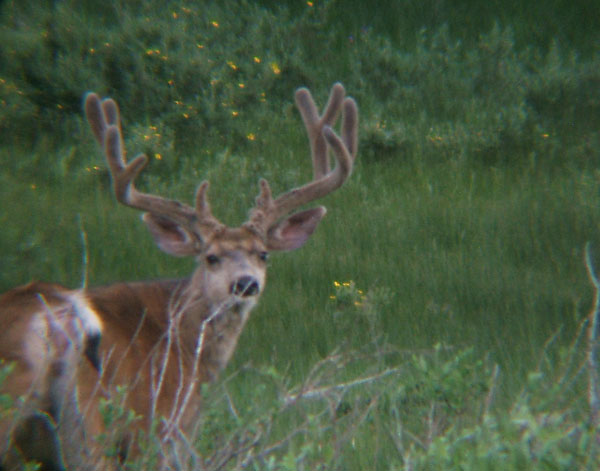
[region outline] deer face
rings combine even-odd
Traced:
[[[150,213],[146,213],[143,218],[158,247],[167,253],[177,256],[196,256],[199,262],[199,266],[192,278],[191,288],[204,300],[205,305],[221,309],[235,305],[239,307],[252,308],[257,301],[264,288],[266,273],[266,261],[268,251],[285,251],[294,250],[304,245],[325,214],[325,208],[319,207],[293,214],[274,224],[266,235],[251,222],[236,228],[230,228],[216,222],[207,226],[200,225],[190,229],[167,218]]]
[[[206,305],[216,307],[225,307],[230,304],[241,304],[251,307],[255,304],[264,288],[266,273],[267,247],[261,236],[247,227],[231,228],[221,225],[209,231],[190,230],[161,216],[146,213],[143,219],[159,248],[170,255],[181,256],[195,256],[198,262],[198,267],[192,277],[192,288],[204,301]]]
[[[236,229],[227,229],[205,244],[203,252],[198,257],[200,265],[197,272],[202,282],[203,295],[210,305],[216,306],[231,302],[252,307],[257,301],[264,288],[266,277],[266,270],[267,250],[261,239],[244,228]]]

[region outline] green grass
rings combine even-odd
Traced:
[[[597,35],[565,35],[577,28],[569,15],[557,41],[553,35],[566,7],[546,8],[535,31],[528,27],[540,10],[511,5],[500,13],[491,6],[468,1],[455,10],[442,1],[428,6],[384,2],[378,14],[352,3],[330,2],[275,8],[270,2],[236,3],[229,9],[212,3],[203,8],[177,1],[165,9],[150,2],[133,2],[115,15],[114,3],[85,2],[84,10],[70,9],[70,1],[34,9],[9,1],[2,3],[0,75],[0,201],[0,292],[37,278],[69,286],[190,274],[193,262],[170,258],[156,249],[136,213],[113,202],[107,171],[77,108],[85,91],[92,89],[115,96],[122,106],[126,143],[132,154],[141,149],[153,158],[140,187],[191,202],[196,184],[206,177],[211,181],[210,198],[216,216],[233,226],[242,222],[258,191],[258,177],[267,177],[277,193],[310,178],[308,147],[292,100],[294,88],[307,84],[322,104],[333,81],[340,80],[359,103],[361,119],[359,158],[350,182],[323,201],[329,212],[310,242],[301,251],[271,257],[267,290],[246,329],[223,382],[206,390],[210,406],[200,420],[215,435],[202,435],[199,446],[205,454],[265,427],[264,448],[295,430],[303,431],[253,466],[257,469],[540,469],[573,469],[574,463],[594,469],[598,451],[582,442],[595,433],[585,420],[588,406],[581,356],[585,349],[582,330],[593,299],[582,255],[587,241],[598,242],[600,113]],[[281,398],[312,375],[322,360],[318,385],[343,382],[397,368],[399,372],[329,398],[335,411],[309,399],[294,408],[282,405]],[[241,415],[232,417],[230,399]]]
[[[353,280],[362,289],[385,288],[391,292],[391,298],[381,312],[384,330],[393,343],[408,349],[428,348],[435,341],[457,346],[475,346],[482,356],[490,352],[506,373],[504,379],[513,391],[524,374],[536,364],[543,343],[560,327],[569,339],[590,302],[591,296],[584,268],[582,251],[585,241],[596,238],[597,226],[594,222],[596,196],[585,183],[586,175],[568,173],[540,176],[527,171],[459,170],[450,166],[440,166],[423,174],[413,166],[378,166],[366,170],[363,164],[354,176],[355,181],[332,199],[331,210],[315,241],[300,254],[288,255],[274,266],[277,276],[269,288],[260,310],[275,312],[266,319],[256,319],[248,328],[249,345],[267,325],[281,326],[281,331],[306,332],[318,351],[327,352],[348,338],[340,337],[330,316],[320,314],[333,290],[333,281]],[[302,362],[305,345],[291,346],[287,335],[282,335],[272,343],[292,352],[291,359]],[[290,318],[282,315],[287,300],[301,297],[290,311],[303,313]],[[322,305],[313,307],[302,301],[302,290],[310,293],[310,302],[321,298]]]

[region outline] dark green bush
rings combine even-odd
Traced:
[[[35,8],[27,2],[10,2],[2,4],[0,66],[4,72],[0,84],[0,134],[6,142],[32,148],[56,147],[86,139],[79,129],[81,99],[88,89],[113,97],[123,106],[126,134],[134,149],[162,155],[169,153],[169,169],[180,168],[185,157],[200,147],[248,152],[251,139],[260,141],[262,132],[274,132],[278,121],[298,120],[289,110],[292,89],[302,85],[325,90],[334,80],[341,80],[359,100],[363,114],[362,152],[368,159],[380,159],[395,153],[438,161],[452,158],[494,164],[533,158],[556,163],[567,160],[565,143],[582,142],[568,153],[569,162],[588,161],[598,139],[597,131],[600,120],[600,59],[596,56],[583,61],[554,44],[547,54],[531,47],[517,50],[512,29],[495,26],[472,46],[455,39],[446,26],[434,32],[420,30],[412,47],[403,50],[367,28],[352,36],[337,35],[331,27],[336,2],[306,6],[295,17],[284,7],[268,11],[250,2],[198,5],[174,1],[163,7],[145,2],[128,2],[117,8],[105,2],[87,1],[83,9],[74,1],[51,2]],[[140,143],[140,136],[153,136]]]

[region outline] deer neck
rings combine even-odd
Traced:
[[[257,300],[253,299],[246,300],[232,297],[221,301],[212,301],[199,287],[193,277],[172,294],[168,309],[169,323],[177,334],[188,355],[192,355],[194,359],[205,372],[209,380],[215,379],[219,372],[226,366],[234,351],[242,331]]]

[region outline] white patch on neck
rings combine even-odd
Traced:
[[[102,323],[98,315],[92,307],[82,291],[73,291],[67,298],[70,302],[73,308],[74,313],[77,319],[81,322],[81,326],[86,335],[86,337],[100,335],[102,331]]]
[[[63,302],[55,303],[47,303],[43,296],[38,296],[40,303],[40,310],[32,316],[29,326],[30,335],[25,338],[25,355],[35,371],[38,378],[43,377],[49,364],[58,361],[62,361],[73,367],[82,355],[87,338],[100,336],[102,332],[102,322],[82,291],[72,291],[61,296]]]

